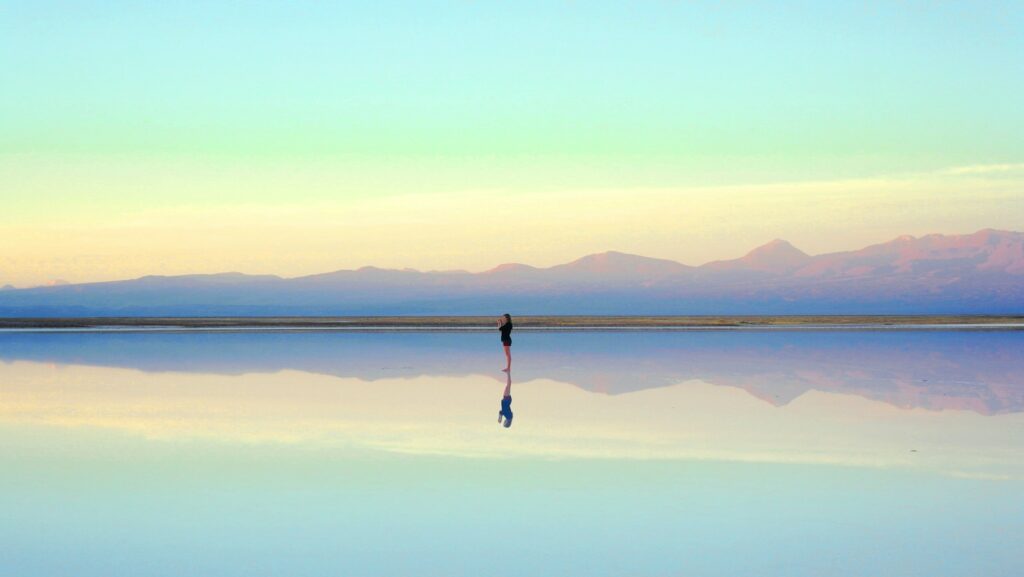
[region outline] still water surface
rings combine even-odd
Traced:
[[[499,371],[505,361],[495,334],[448,332],[382,333],[0,333],[0,575],[153,576],[206,575],[507,575],[1019,576],[1024,568],[1024,331],[930,331],[594,332],[520,333],[515,340],[511,378]],[[507,429],[497,420],[507,386],[514,416]]]

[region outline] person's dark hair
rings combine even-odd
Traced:
[[[507,322],[511,323],[512,321],[510,314],[506,313],[503,315]]]

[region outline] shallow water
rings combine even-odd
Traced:
[[[460,332],[365,333],[283,332],[193,333],[0,333],[0,575],[497,575],[1018,576],[1024,567],[1024,331],[808,331],[600,332],[521,333],[513,338],[512,425],[506,429],[496,419],[506,379],[497,335]]]

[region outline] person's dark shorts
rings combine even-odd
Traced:
[[[505,346],[511,346],[512,342],[511,339],[502,339],[502,344]]]

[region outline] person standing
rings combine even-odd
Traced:
[[[513,325],[511,317],[508,313],[503,314],[498,320],[498,326],[500,333],[502,343],[507,361],[506,368],[502,369],[505,372],[510,372],[511,360],[510,348],[512,343],[510,334],[513,328]]]

